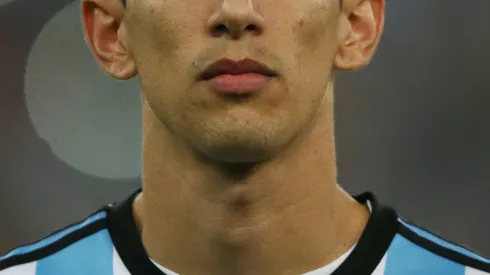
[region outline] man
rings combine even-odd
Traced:
[[[392,208],[379,204],[369,192],[353,198],[337,185],[333,109],[334,76],[336,72],[361,68],[370,60],[380,39],[384,23],[384,0],[175,0],[84,0],[82,6],[86,40],[102,68],[115,79],[140,78],[143,101],[143,187],[122,203],[108,205],[81,222],[66,228],[37,243],[15,249],[0,259],[0,275],[106,275],[137,274],[262,275],[292,274],[459,275],[475,275],[490,274],[490,261],[460,246],[447,242],[399,217]]]

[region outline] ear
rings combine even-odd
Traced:
[[[380,40],[384,25],[384,16],[385,0],[345,0],[343,13],[339,27],[339,44],[337,54],[334,60],[334,67],[339,70],[353,70],[358,69],[368,64],[371,59]]]
[[[135,63],[129,49],[127,34],[123,24],[121,24],[123,18],[124,10],[120,0],[82,0],[82,16],[85,33],[85,38],[93,54],[104,71],[113,77],[122,80],[129,79],[135,76],[137,72]]]

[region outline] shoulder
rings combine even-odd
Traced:
[[[490,274],[490,259],[482,256],[463,246],[448,241],[432,232],[404,219],[400,217],[398,219],[398,229],[386,255],[386,268],[396,272],[385,272],[388,274],[400,274],[395,271],[402,268],[405,272],[409,268],[414,274],[433,274],[456,275],[481,275]]]
[[[77,267],[86,269],[89,264],[106,262],[106,257],[109,263],[112,262],[112,254],[113,246],[106,226],[107,207],[92,214],[85,219],[56,232],[40,241],[14,249],[3,256],[0,256],[0,275],[37,275],[60,274],[75,274],[71,270],[76,270]],[[95,272],[86,274],[111,274],[105,273]]]

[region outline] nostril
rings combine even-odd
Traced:
[[[221,25],[217,25],[215,28],[215,31],[222,33],[227,31],[227,27],[223,24],[219,24]]]
[[[257,25],[255,24],[251,24],[243,26],[242,24],[241,29],[238,24],[231,26],[234,28],[229,28],[231,27],[226,24],[216,24],[211,30],[212,36],[216,37],[220,37],[220,36],[229,34],[235,36],[240,36],[246,32],[253,33],[251,34],[256,35],[261,32],[261,28]]]
[[[211,31],[213,36],[218,37],[224,34],[228,33],[228,28],[227,26],[223,24],[218,24],[220,25],[216,25]]]
[[[258,31],[258,27],[255,25],[247,25],[245,28],[246,31],[250,31],[254,32]]]

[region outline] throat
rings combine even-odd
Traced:
[[[325,194],[334,194],[338,192],[316,192],[322,196],[309,193],[302,194],[303,199],[289,199],[283,194],[278,194],[278,200],[273,196],[262,197],[248,190],[246,185],[237,186],[228,189],[225,195],[214,201],[194,201],[192,205],[183,207],[176,216],[177,211],[156,211],[155,205],[141,201],[145,206],[140,224],[143,242],[151,258],[163,266],[180,274],[204,274],[201,270],[210,270],[209,274],[302,274],[329,264],[350,249],[357,241],[367,220],[366,210],[344,197],[340,199],[337,194],[326,200]],[[345,215],[351,218],[355,212],[357,219],[354,223],[344,219]]]

